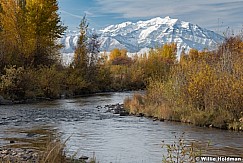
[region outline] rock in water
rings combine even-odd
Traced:
[[[86,156],[82,156],[78,159],[83,160],[88,160],[90,158]]]
[[[14,140],[10,140],[10,144],[12,144],[16,142]]]

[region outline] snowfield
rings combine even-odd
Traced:
[[[147,52],[151,48],[162,45],[166,43],[170,43],[174,42],[177,43],[177,54],[178,58],[183,48],[187,53],[192,47],[199,50],[208,49],[210,50],[216,48],[224,39],[224,37],[214,32],[188,22],[177,20],[179,19],[173,19],[168,16],[164,18],[157,17],[146,21],[130,22],[126,22],[119,24],[115,25],[111,25],[103,29],[98,30],[95,32],[99,35],[99,39],[101,46],[101,51],[106,51],[108,52],[115,48],[125,48],[131,53],[142,53]],[[78,39],[79,33],[78,31],[68,31],[60,41],[65,46],[62,50],[64,60],[68,59],[68,63],[73,55],[74,50]]]

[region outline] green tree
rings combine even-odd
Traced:
[[[62,23],[59,14],[57,13],[59,8],[58,9],[58,4],[57,0],[27,0],[26,8],[27,12],[27,16],[26,21],[28,28],[28,32],[31,34],[29,39],[33,42],[34,46],[34,50],[32,55],[30,59],[30,64],[35,67],[39,65],[50,65],[54,63],[58,60],[59,49],[61,48],[61,45],[57,43],[57,39],[61,37],[66,29],[66,28]]]
[[[70,67],[70,73],[67,80],[68,81],[67,84],[70,90],[75,94],[81,94],[91,91],[88,89],[90,89],[89,70],[89,63],[90,65],[89,58],[88,39],[87,34],[88,26],[86,18],[86,16],[84,16],[79,25],[80,35],[77,42],[76,48],[74,54],[74,58],[73,62]]]
[[[80,23],[79,27],[80,33],[80,35],[78,39],[77,44],[74,55],[74,59],[73,64],[74,68],[78,68],[82,70],[83,76],[87,71],[89,59],[87,45],[87,32],[88,26],[87,21],[85,16],[84,16]]]

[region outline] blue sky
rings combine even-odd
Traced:
[[[202,27],[215,31],[219,33],[225,32],[228,27],[236,33],[243,29],[243,0],[59,0],[60,13],[64,24],[68,26],[70,30],[75,30],[78,26],[83,15],[86,14],[90,27],[97,29],[105,27],[109,25],[114,24],[120,23],[126,21],[130,21],[135,22],[139,20],[146,20],[158,16],[162,17],[169,16],[172,18],[177,18],[184,21],[188,21],[194,24],[197,24]]]

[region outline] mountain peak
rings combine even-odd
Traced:
[[[165,19],[172,19],[168,16],[166,16]]]
[[[206,48],[210,49],[215,48],[218,44],[222,42],[224,38],[220,35],[209,30],[202,28],[197,25],[193,25],[192,23],[183,21],[166,16],[165,18],[157,17],[153,18],[149,20],[134,22],[125,22],[118,24],[109,26],[105,28],[98,31],[102,51],[110,51],[115,48],[126,48],[129,52],[133,53],[141,51],[168,43],[177,43],[178,57],[183,48],[188,51],[192,48],[202,50]],[[66,49],[64,49],[64,53],[66,51],[70,52],[74,50],[74,45],[77,40],[77,36],[73,36],[68,35],[63,38],[61,42],[65,43]]]
[[[177,19],[173,19],[168,16],[164,17],[166,18],[156,17],[149,20],[143,21],[138,21],[137,24],[153,25],[159,25],[166,24],[170,24],[170,25],[175,23],[179,20]]]
[[[153,18],[149,20],[145,21],[146,22],[156,22],[158,24],[162,24],[164,20],[164,19],[160,17],[156,17],[154,18]]]

